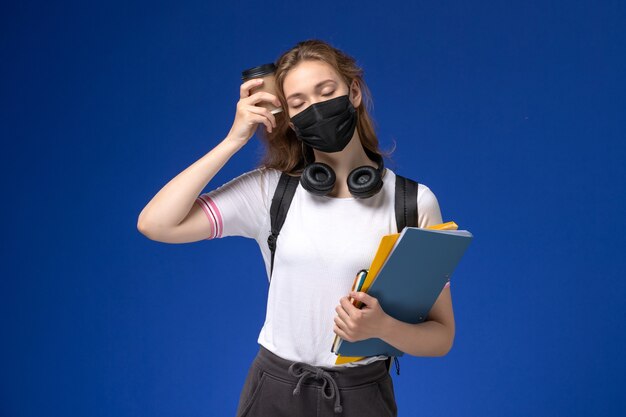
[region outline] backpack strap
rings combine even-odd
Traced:
[[[395,211],[398,234],[403,230],[405,226],[410,227],[418,227],[418,213],[417,200],[418,182],[396,174],[395,195]]]
[[[271,233],[268,237],[267,241],[271,252],[271,258],[270,281],[273,270],[274,258],[276,247],[277,238],[284,223],[292,200],[299,182],[300,177],[289,175],[282,171],[276,190],[273,196],[270,210],[271,224]]]

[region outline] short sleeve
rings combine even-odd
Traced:
[[[270,191],[274,189],[281,171],[265,168],[258,168],[251,171],[244,173],[211,191],[203,193],[195,199],[195,203],[201,207],[212,225],[213,234],[206,239],[219,238],[229,236],[240,236],[250,238],[255,238],[259,235],[269,216]]]
[[[423,184],[419,184],[417,197],[418,211],[418,223],[419,227],[424,228],[433,225],[439,224],[443,222],[441,213],[437,198],[430,188]]]
[[[417,201],[418,205],[418,223],[421,228],[437,224],[443,223],[442,216],[438,201],[434,193],[430,189],[430,188],[423,184],[419,184],[418,187]],[[449,279],[445,285],[446,287],[450,285]]]

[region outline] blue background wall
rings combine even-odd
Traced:
[[[620,1],[428,2],[237,2],[228,6],[209,2],[20,2],[4,4],[0,16],[2,220],[0,303],[1,332],[0,416],[233,416],[264,318],[267,284],[257,243],[240,237],[178,245],[151,241],[135,229],[139,212],[164,184],[213,148],[231,128],[243,69],[273,60],[300,40],[319,37],[354,56],[363,68],[374,98],[373,114],[383,149],[398,143],[391,169],[429,185],[438,197],[444,218],[472,231],[476,237],[451,281],[456,324],[455,344],[447,357],[402,357],[400,375],[393,374],[400,416],[625,416],[624,262],[626,58],[625,3]],[[262,149],[255,137],[207,184],[207,191],[254,167]]]

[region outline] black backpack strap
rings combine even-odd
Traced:
[[[270,211],[271,223],[271,233],[268,238],[267,242],[271,252],[271,258],[270,281],[273,270],[274,258],[277,238],[284,223],[292,200],[299,182],[300,177],[295,177],[282,172],[272,200]]]
[[[418,214],[417,199],[418,183],[410,179],[396,174],[395,195],[395,213],[398,233],[400,233],[405,226],[410,227],[418,227]]]

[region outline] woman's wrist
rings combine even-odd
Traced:
[[[227,150],[232,152],[234,154],[244,146],[245,146],[245,142],[244,142],[239,139],[235,138],[229,134],[224,138],[220,144],[220,146]]]

